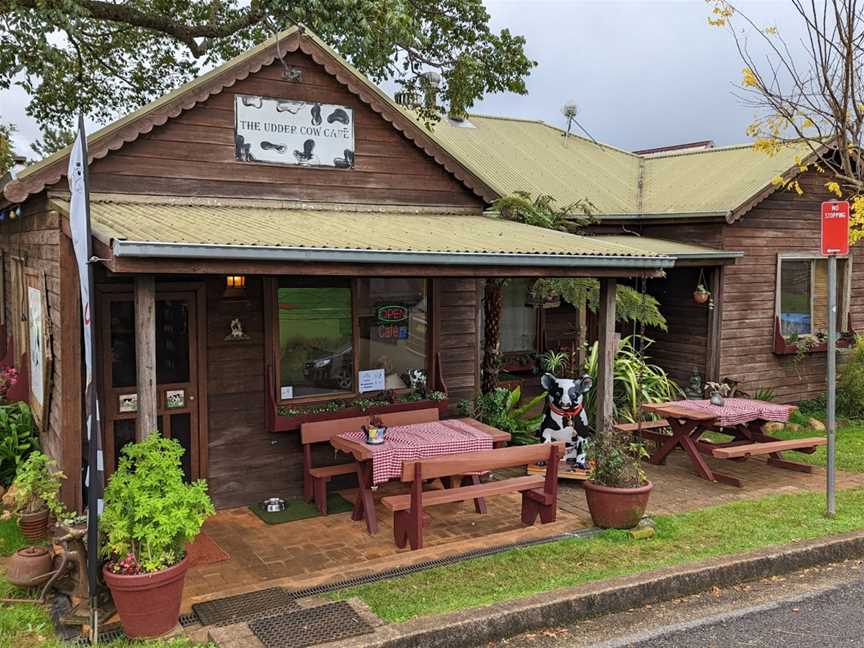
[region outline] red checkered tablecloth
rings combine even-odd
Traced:
[[[384,444],[367,446],[373,454],[372,463],[373,484],[378,484],[401,477],[403,461],[414,460],[461,453],[489,450],[493,447],[492,437],[462,421],[456,420],[444,420],[387,428]],[[341,437],[355,441],[364,442],[365,436],[362,431],[342,433]]]
[[[784,422],[788,420],[793,407],[791,406],[740,398],[725,398],[723,407],[711,404],[709,400],[681,400],[668,403],[682,409],[687,409],[701,413],[709,413],[718,417],[718,426],[729,427],[745,424],[752,421],[759,420]]]

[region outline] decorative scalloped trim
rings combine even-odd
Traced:
[[[470,172],[464,174],[462,165],[450,155],[440,155],[444,148],[421,131],[420,127],[401,115],[391,116],[392,107],[371,96],[369,88],[352,73],[310,39],[304,39],[298,33],[291,36],[291,41],[280,46],[287,53],[299,50],[308,55],[328,73],[449,173],[485,201],[492,203],[499,195]],[[204,86],[140,116],[129,124],[93,143],[96,147],[88,152],[89,163],[107,156],[110,152],[118,150],[159,126],[204,102],[214,95],[272,64],[277,57],[275,44],[242,64],[226,70]],[[10,182],[2,191],[10,202],[23,202],[26,198],[63,179],[67,174],[68,156],[64,156],[30,178]]]

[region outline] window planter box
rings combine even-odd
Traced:
[[[799,352],[797,346],[786,339],[781,332],[780,319],[775,317],[775,327],[772,352],[776,355],[795,355]],[[851,330],[839,335],[837,342],[837,348],[849,348],[854,345],[855,337],[855,332]],[[828,346],[827,341],[823,341],[813,346],[813,348],[806,351],[806,353],[822,353],[827,352]],[[849,329],[851,329],[851,320]]]
[[[424,399],[424,400],[405,402],[398,402],[387,405],[369,407],[365,412],[358,407],[350,406],[333,411],[316,413],[304,413],[288,416],[279,416],[278,409],[270,408],[271,413],[268,429],[272,432],[284,432],[298,430],[303,423],[326,421],[367,415],[371,416],[394,412],[411,411],[432,408],[438,408],[441,419],[445,417],[449,407],[449,399],[439,400]]]

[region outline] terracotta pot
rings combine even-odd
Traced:
[[[189,565],[188,555],[178,564],[155,573],[139,575],[126,575],[114,574],[104,567],[103,572],[104,580],[110,590],[120,618],[124,633],[130,638],[151,638],[163,635],[174,629],[178,622],[185,576]]]
[[[48,525],[49,510],[47,508],[31,513],[19,513],[19,525],[25,538],[30,541],[37,541],[46,537]]]
[[[18,550],[8,561],[6,577],[13,585],[20,587],[34,587],[44,584],[50,577],[50,573],[53,569],[53,556],[49,548],[32,546]]]
[[[705,304],[709,300],[710,296],[710,292],[704,291],[693,291],[693,299],[695,303],[700,304]]]
[[[589,480],[583,483],[590,514],[595,525],[601,528],[627,529],[635,527],[639,522],[645,511],[653,485],[650,481],[644,486],[633,488],[616,488],[599,485]]]

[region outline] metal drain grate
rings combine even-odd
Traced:
[[[248,625],[257,638],[268,648],[300,648],[344,639],[373,632],[373,628],[360,618],[347,602],[339,602],[296,611],[285,614],[252,620]]]
[[[99,631],[98,639],[100,644],[123,640],[127,638],[119,624],[112,624],[105,627]],[[89,634],[81,634],[68,644],[72,646],[91,646]]]
[[[251,592],[197,604],[193,605],[193,611],[202,625],[214,625],[221,626],[246,621],[262,614],[276,614],[295,610],[299,608],[293,595],[283,588],[275,587]]]
[[[199,619],[195,613],[189,613],[185,614],[181,614],[179,617],[179,623],[181,627],[186,628],[190,626],[199,624]]]

